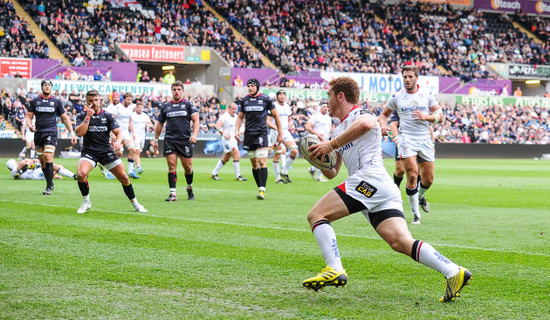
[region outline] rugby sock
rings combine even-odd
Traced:
[[[185,174],[185,176],[188,187],[192,186],[193,180],[193,172],[189,173],[191,174]]]
[[[295,159],[296,158],[289,155],[287,158],[286,164],[285,165],[282,171],[284,174],[288,174],[288,172],[293,163]]]
[[[394,182],[398,187],[399,189],[400,187],[400,185],[403,179],[403,177],[397,177],[395,174],[395,172],[393,176]]]
[[[281,152],[280,155],[281,153],[280,160],[281,166],[283,169],[286,165],[286,152]],[[285,149],[284,151],[286,151]]]
[[[82,196],[85,197],[89,197],[89,185],[87,180],[83,182],[78,181],[78,186],[80,190]]]
[[[131,183],[127,185],[123,185],[123,189],[126,195],[130,201],[134,202],[135,198],[135,195],[133,187]]]
[[[419,203],[418,190],[416,186],[412,189],[410,189],[407,185],[406,190],[406,192],[409,204],[413,213],[414,214],[419,215]]]
[[[47,184],[47,188],[53,188],[53,176],[54,172],[53,167],[53,163],[45,163],[45,167],[43,171]]]
[[[26,154],[27,149],[26,146],[24,146],[21,151],[20,154],[20,156],[24,158]]]
[[[268,172],[267,168],[260,168],[260,183],[259,187],[263,187],[265,188],[268,176]]]
[[[33,147],[31,150],[30,148],[30,158],[33,159],[34,159],[36,155],[36,151]]]
[[[276,182],[277,181],[281,179],[280,172],[279,161],[273,161],[273,165],[274,173],[276,178]]]
[[[212,175],[217,175],[221,168],[224,166],[225,162],[222,162],[224,161],[220,159],[217,163],[216,166],[212,172]]]
[[[169,172],[168,175],[168,179],[170,191],[171,193],[175,193],[176,192],[176,188],[177,176],[176,171],[172,172]]]
[[[236,178],[240,177],[241,175],[240,168],[240,164],[239,160],[234,160],[233,163],[233,167],[235,172]]]
[[[132,159],[128,159],[128,172],[131,173],[134,169],[135,161]]]
[[[343,268],[337,244],[336,236],[334,230],[330,224],[328,220],[319,220],[313,224],[312,229],[313,233],[327,265],[331,267],[336,271],[342,271]]]
[[[256,183],[259,188],[260,186],[260,168],[256,169],[252,169],[253,176]]]
[[[18,171],[21,175],[22,174],[27,171],[28,167],[28,165],[26,164]]]
[[[63,167],[60,167],[58,171],[58,173],[62,175],[67,177],[71,177],[71,179],[74,175],[74,173],[73,173],[69,170]]]
[[[422,199],[423,198],[425,193],[429,188],[430,187],[426,187],[421,183],[423,182],[420,182],[419,187],[419,199]]]
[[[441,273],[447,278],[455,276],[459,271],[459,267],[454,263],[434,249],[431,245],[422,241],[416,240],[413,244],[411,254],[412,259]]]

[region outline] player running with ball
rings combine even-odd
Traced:
[[[381,146],[381,129],[375,116],[366,112],[357,106],[360,91],[356,82],[352,78],[340,77],[329,82],[328,101],[330,116],[340,119],[340,123],[335,129],[330,140],[325,140],[309,148],[311,158],[321,158],[335,150],[338,158],[334,168],[321,171],[327,178],[331,179],[337,176],[343,162],[348,170],[349,176],[344,182],[325,194],[312,208],[307,217],[316,240],[321,250],[327,265],[318,275],[303,281],[303,286],[316,291],[326,286],[342,286],[347,283],[348,277],[343,267],[332,222],[359,211],[368,219],[376,231],[395,251],[405,254],[420,263],[444,274],[447,280],[446,291],[440,302],[453,301],[471,278],[471,273],[466,269],[457,265],[438,252],[429,244],[412,238],[403,214],[401,194],[384,167]]]

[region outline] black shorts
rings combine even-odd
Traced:
[[[376,231],[377,226],[385,220],[394,217],[400,217],[405,219],[403,212],[399,210],[395,209],[388,209],[375,212],[368,212],[368,219],[371,224]],[[361,211],[367,208],[359,201],[353,198],[342,191],[339,187],[335,187],[334,189],[343,201],[345,204],[350,214]]]
[[[90,151],[90,150],[83,149],[81,152],[81,157],[79,158],[85,158],[91,160],[96,163],[101,163],[102,165],[106,165],[115,161],[119,159],[119,158],[116,154],[112,149],[105,152]]]
[[[34,135],[34,139],[35,147],[38,148],[42,148],[46,145],[51,145],[55,147],[57,146],[57,142],[58,140],[57,136],[57,132],[44,132],[37,131]]]
[[[193,158],[193,144],[187,139],[173,139],[165,138],[164,141],[164,153],[163,151],[164,156],[175,153],[186,158]]]
[[[268,146],[268,138],[267,131],[255,132],[246,132],[245,130],[245,133],[243,147],[246,150],[253,151],[262,148],[267,148]]]

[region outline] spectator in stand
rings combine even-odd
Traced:
[[[112,81],[112,67],[109,67],[107,72],[106,72],[105,76],[103,80],[106,81],[110,81],[108,82]]]
[[[167,84],[172,85],[176,80],[175,76],[174,76],[172,71],[168,71],[170,72],[163,77],[163,82]]]
[[[513,97],[521,97],[523,93],[520,87],[517,87],[516,90],[515,90],[513,95],[515,96]]]
[[[100,70],[98,69],[94,75],[94,81],[103,81],[104,79],[104,77]]]
[[[237,75],[235,79],[233,81],[233,86],[238,87],[242,87],[244,84],[243,79],[239,76],[241,75]]]
[[[148,74],[148,71],[143,71],[143,74],[140,80],[140,82],[151,82],[151,79]]]

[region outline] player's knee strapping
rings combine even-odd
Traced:
[[[50,145],[46,145],[44,148],[44,153],[47,154],[54,154],[55,152],[55,146]]]

